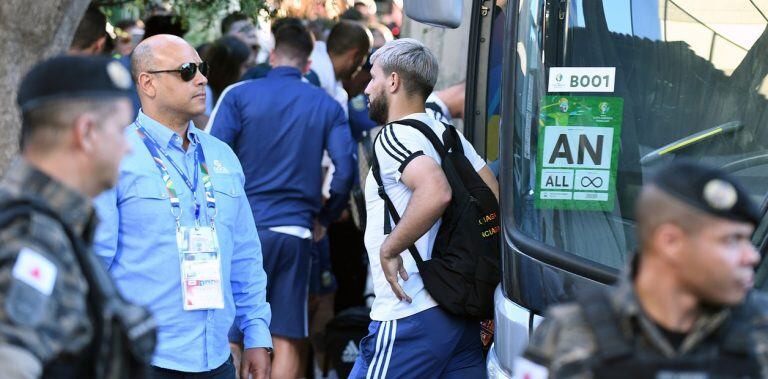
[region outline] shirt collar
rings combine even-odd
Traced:
[[[61,183],[35,167],[20,157],[13,160],[6,174],[0,182],[3,188],[9,191],[14,196],[33,196],[41,199],[68,224],[77,235],[83,235],[91,225],[95,225],[95,214],[91,199],[85,195]]]
[[[140,109],[137,120],[161,146],[165,146],[174,145],[180,147],[181,143],[180,138],[177,138],[178,135],[171,129],[148,116]],[[187,130],[187,136],[192,145],[199,142],[197,133],[198,131],[192,122],[190,120]]]
[[[300,70],[294,67],[288,66],[278,66],[270,70],[267,74],[268,77],[290,77],[301,78],[302,75]]]

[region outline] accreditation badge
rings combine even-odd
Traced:
[[[215,229],[211,227],[178,227],[177,232],[177,245],[179,249],[181,265],[181,283],[183,294],[183,309],[189,311],[194,310],[219,309],[224,308],[222,283],[221,256]]]

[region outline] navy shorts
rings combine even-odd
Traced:
[[[266,299],[270,303],[271,311],[270,333],[274,336],[297,339],[308,337],[308,317],[307,312],[308,288],[311,254],[311,239],[305,239],[282,233],[271,231],[265,228],[258,231],[262,249],[263,267],[267,276]],[[230,341],[235,342],[243,341],[241,334],[234,325],[229,334]]]
[[[349,378],[356,379],[410,378],[487,378],[480,337],[480,321],[459,318],[448,314],[437,306],[408,317],[390,321],[372,321],[369,327],[369,334],[360,341],[359,354]]]
[[[309,289],[309,294],[320,295],[334,293],[337,288],[337,283],[331,265],[329,237],[326,235],[320,242],[312,243],[312,247]]]

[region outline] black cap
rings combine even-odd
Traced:
[[[59,56],[38,63],[25,76],[20,85],[17,97],[17,103],[23,112],[33,109],[50,100],[77,98],[101,98],[117,96],[129,96],[132,85],[130,74],[120,62],[107,57]]]
[[[757,225],[760,219],[760,213],[758,208],[751,200],[748,193],[737,180],[722,170],[699,163],[687,160],[675,160],[658,171],[653,178],[651,183],[666,193],[712,216],[737,221],[747,222]]]

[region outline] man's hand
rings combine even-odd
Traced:
[[[324,225],[323,227],[322,223],[317,219],[314,220],[313,234],[313,238],[315,242],[318,242],[323,239],[327,231],[327,229]]]
[[[412,299],[408,296],[398,282],[398,275],[407,281],[408,279],[408,275],[404,267],[402,258],[399,253],[392,254],[388,254],[383,247],[380,251],[380,257],[382,269],[387,280],[396,296],[400,301],[404,300],[411,304]]]
[[[271,361],[268,350],[265,348],[251,348],[245,350],[242,355],[242,360],[240,368],[240,379],[249,379],[249,373],[253,379],[269,379],[271,374]]]

